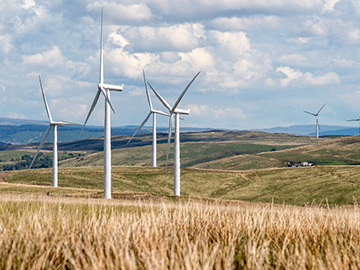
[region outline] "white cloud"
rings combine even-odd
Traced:
[[[0,69],[3,76],[0,99],[2,104],[0,114],[7,115],[9,111],[15,112],[13,106],[18,106],[19,114],[35,117],[44,112],[37,77],[38,73],[44,76],[44,86],[54,111],[65,111],[70,106],[79,106],[79,111],[67,116],[74,117],[85,116],[95,94],[98,78],[99,60],[100,10],[104,5],[104,18],[105,80],[110,83],[125,84],[123,94],[113,96],[125,111],[134,110],[134,116],[140,111],[141,105],[133,101],[144,94],[142,75],[142,69],[146,70],[149,80],[172,101],[177,97],[175,89],[182,88],[201,69],[201,74],[195,83],[194,91],[188,93],[195,104],[191,115],[195,120],[191,124],[202,126],[204,111],[210,111],[215,118],[209,126],[232,126],[233,117],[251,117],[262,112],[272,104],[280,109],[283,103],[291,102],[296,105],[298,100],[288,100],[285,94],[287,88],[297,91],[312,90],[312,99],[332,93],[331,99],[337,100],[338,93],[345,89],[358,90],[360,83],[358,76],[360,54],[357,48],[360,44],[360,22],[356,19],[360,13],[360,5],[358,0],[279,0],[275,1],[253,0],[197,0],[191,1],[153,0],[135,1],[131,0],[115,1],[84,0],[74,1],[13,0],[9,1],[0,0],[0,8],[3,12],[0,21]],[[237,100],[244,100],[258,104],[262,100],[262,106],[251,108],[251,116],[246,105],[237,108]],[[92,117],[91,123],[102,124],[103,113],[100,108]],[[119,113],[114,116],[114,123],[120,124],[132,118]],[[7,94],[15,91],[30,104],[20,100],[10,100]],[[206,103],[203,93],[214,98]],[[277,94],[284,97],[280,105]],[[268,117],[278,122],[281,117]]]
[[[144,4],[140,3],[136,4],[129,3],[128,5],[109,2],[105,2],[101,3],[96,1],[95,3],[91,3],[87,5],[86,10],[90,11],[94,10],[99,11],[103,6],[108,20],[109,19],[121,23],[128,23],[132,22],[145,21],[151,19],[153,15],[150,8]]]
[[[108,41],[109,41],[118,46],[121,48],[123,48],[128,45],[130,44],[128,40],[121,35],[114,32],[111,32],[108,37]]]
[[[7,55],[9,52],[13,47],[12,43],[11,42],[11,37],[9,35],[5,35],[1,36],[0,34],[0,53],[3,55]]]
[[[215,42],[215,46],[217,46],[221,55],[221,57],[238,57],[244,53],[245,51],[249,51],[251,49],[250,44],[250,42],[246,35],[246,33],[241,31],[237,32],[226,32],[214,31],[210,31],[209,34],[210,38],[212,38]]]
[[[299,70],[293,69],[287,66],[281,66],[276,69],[277,72],[281,72],[286,78],[279,79],[280,85],[284,87],[289,86],[295,87],[295,86],[299,87],[308,86],[318,86],[336,84],[341,84],[340,79],[338,75],[334,72],[329,72],[323,75],[319,75],[317,76],[309,72],[304,73]]]
[[[336,3],[343,1],[341,0],[325,0],[325,3],[322,11],[324,12],[333,11],[334,11],[334,7]]]
[[[203,70],[205,71],[210,70],[210,71],[214,69],[215,67],[215,63],[213,57],[209,51],[205,48],[197,48],[188,53],[178,53],[181,58],[181,60],[190,63],[193,69],[198,70]]]
[[[66,61],[66,59],[62,54],[58,46],[54,46],[51,50],[40,53],[33,55],[29,55],[22,56],[24,66],[25,65],[35,65],[46,66],[50,68],[55,68],[60,67],[65,65]]]
[[[32,8],[36,6],[36,4],[34,0],[24,0],[23,4],[19,6],[24,9],[28,9]]]
[[[274,30],[280,27],[283,20],[279,17],[275,16],[257,15],[248,17],[236,17],[226,18],[228,17],[217,18],[212,21],[211,24],[213,26],[217,29],[223,31],[229,31],[229,30],[233,31],[246,30],[248,31],[269,29]]]
[[[121,35],[126,40],[130,43],[131,48],[137,50],[158,51],[190,51],[199,46],[200,42],[204,37],[204,30],[202,25],[198,23],[184,23],[182,24],[177,24],[164,27],[156,27],[148,26],[128,28],[119,28],[117,35]]]

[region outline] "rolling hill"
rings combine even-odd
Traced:
[[[206,162],[221,159],[225,157],[230,157],[249,154],[255,154],[265,152],[276,151],[296,147],[302,145],[316,143],[315,139],[311,137],[290,135],[286,134],[272,134],[260,132],[238,131],[210,131],[206,132],[190,132],[181,134],[181,160],[183,168]],[[114,136],[112,140],[112,165],[135,166],[149,166],[151,163],[151,149],[152,137],[148,134],[137,136],[132,143],[127,146],[128,136]],[[68,159],[60,163],[60,166],[72,167],[87,166],[100,166],[103,161],[103,152],[92,152],[80,158]],[[103,147],[103,139],[90,139],[79,142],[70,142],[59,145],[59,149],[70,151],[83,149],[91,151],[95,150],[102,151]],[[166,161],[167,133],[158,134],[158,162],[159,166],[164,166]],[[169,165],[172,163],[172,155],[170,155]]]
[[[200,168],[223,169],[250,169],[274,167],[284,167],[288,161],[298,161],[296,162],[307,161],[313,163],[316,165],[360,165],[360,135],[357,136],[322,139],[315,143],[281,151],[243,155],[234,156],[216,160],[206,163],[199,164],[194,167]]]
[[[360,200],[360,182],[358,176],[360,172],[360,166],[322,166],[318,167],[296,168],[280,168],[240,171],[216,170],[205,170],[190,168],[182,168],[181,191],[182,196],[256,202],[298,205],[303,206],[309,204],[350,205]],[[59,168],[59,188],[51,188],[52,169],[39,169],[28,171],[14,171],[1,174],[2,178],[6,183],[0,183],[0,193],[13,194],[35,194],[53,196],[82,196],[102,198],[103,173],[102,167],[63,168]],[[112,190],[115,198],[131,197],[136,198],[151,194],[158,196],[168,196],[172,195],[173,181],[171,170],[167,178],[164,177],[164,168],[140,167],[113,166],[112,173]]]
[[[360,182],[358,178],[360,166],[348,166],[360,164],[360,136],[316,139],[311,137],[255,132],[212,131],[181,134],[182,176],[182,195],[208,198],[257,202],[270,202],[302,205],[327,201],[333,205],[351,204],[360,199]],[[112,173],[114,194],[155,194],[159,196],[167,196],[172,194],[172,171],[170,167],[168,177],[164,178],[164,167],[153,168],[149,167],[151,162],[151,137],[148,133],[137,137],[131,145],[126,145],[129,136],[113,136],[114,149],[112,157],[113,165]],[[102,167],[103,155],[101,151],[103,140],[99,138],[60,144],[60,148],[67,151],[77,151],[82,148],[86,148],[85,154],[61,161],[59,171],[59,187],[86,189],[87,196],[101,197],[103,174]],[[28,184],[38,186],[51,186],[51,169],[38,169],[6,172],[0,177],[8,183],[0,186],[5,192],[17,192],[18,188],[11,184]],[[158,162],[161,166],[165,166],[166,144],[166,134],[159,134]],[[285,162],[290,161],[311,161],[318,166],[303,168],[287,168]],[[28,150],[36,146],[28,145]],[[20,151],[20,147],[12,153]],[[50,187],[46,192],[52,192]],[[65,197],[68,191],[63,191]]]

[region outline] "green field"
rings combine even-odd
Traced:
[[[182,144],[181,197],[173,197],[173,171],[171,166],[166,179],[164,166],[156,168],[149,167],[151,159],[151,148],[145,136],[130,147],[123,147],[127,140],[122,137],[112,155],[113,164],[130,166],[112,166],[112,200],[103,200],[103,167],[93,165],[102,165],[104,153],[95,151],[93,147],[100,148],[101,139],[87,141],[88,152],[60,162],[58,188],[51,188],[52,168],[0,172],[0,269],[257,269],[358,269],[360,264],[358,257],[360,236],[359,225],[360,177],[360,166],[353,165],[337,166],[333,164],[360,164],[360,136],[316,140],[312,138],[252,133],[222,133],[221,139],[214,133],[185,135]],[[310,167],[286,168],[285,162],[290,161],[312,161],[318,166]],[[16,159],[26,153],[19,149],[12,152],[3,152],[3,159]],[[162,143],[158,149],[159,164],[165,164],[166,144]],[[81,142],[72,143],[72,150],[81,148]]]
[[[360,200],[360,166],[325,166],[323,167],[295,168],[285,168],[241,171],[206,170],[187,168],[182,168],[181,183],[181,195],[185,196],[232,200],[241,200],[251,202],[256,202],[301,205],[327,203],[331,205],[349,205]],[[140,167],[122,167],[114,166],[112,170],[112,192],[117,193],[149,193],[161,196],[172,196],[173,178],[171,167],[167,178],[164,177],[164,168]],[[84,167],[80,168],[59,168],[59,187],[85,189],[87,193],[98,194],[102,192],[103,184],[103,174],[102,167]],[[3,178],[8,183],[47,186],[46,192],[57,192],[58,189],[51,189],[52,169],[37,169],[33,170],[8,172]],[[3,192],[7,193],[9,187],[2,184]]]
[[[182,174],[181,185],[181,195],[186,196],[217,199],[240,200],[252,202],[271,202],[298,205],[315,204],[327,201],[331,205],[351,204],[360,199],[360,185],[357,176],[360,172],[358,166],[348,166],[360,164],[360,136],[336,138],[323,138],[317,141],[313,138],[280,134],[270,134],[255,132],[222,132],[209,132],[182,134],[181,155]],[[148,193],[160,196],[168,196],[172,194],[173,184],[172,167],[169,167],[169,174],[167,178],[164,177],[166,153],[166,143],[158,144],[158,168],[149,167],[151,163],[151,145],[146,145],[152,140],[148,134],[136,139],[131,147],[121,147],[112,151],[112,192]],[[101,192],[103,185],[103,152],[89,151],[83,155],[60,161],[59,182],[60,187],[90,190]],[[50,186],[52,169],[17,171],[12,172],[3,177],[6,182]],[[287,168],[287,161],[311,161],[317,166],[309,168]],[[114,138],[114,144],[125,145],[128,137],[118,136]],[[89,149],[93,143],[98,147],[102,139],[86,140]],[[2,152],[7,158],[25,153],[21,152]],[[71,143],[74,149],[80,147],[80,141]],[[162,133],[158,141],[166,140],[166,136]],[[172,155],[169,156],[169,166],[172,165]]]

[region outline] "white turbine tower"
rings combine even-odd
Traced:
[[[359,135],[360,133],[360,117],[356,119],[351,119],[346,121],[358,121],[359,123]]]
[[[148,83],[151,88],[156,95],[164,106],[168,109],[170,114],[169,125],[169,130],[167,147],[166,166],[166,174],[167,172],[168,158],[171,138],[172,134],[172,129],[173,115],[175,115],[175,130],[174,153],[174,196],[180,196],[180,119],[179,114],[189,115],[190,111],[188,108],[188,110],[178,109],[177,107],[188,89],[199,74],[200,74],[200,70],[190,82],[183,91],[176,101],[172,108],[149,83]]]
[[[162,110],[157,110],[153,109],[153,108],[149,92],[145,75],[145,73],[143,70],[143,75],[146,92],[148,102],[150,111],[149,113],[144,120],[137,129],[127,143],[128,145],[137,133],[145,124],[147,122],[151,115],[153,115],[153,126],[152,133],[153,137],[152,144],[152,165],[153,167],[157,167],[157,156],[156,149],[157,141],[156,120],[156,115],[157,113],[163,115],[168,116],[170,115],[166,113],[161,111]]]
[[[97,103],[101,93],[105,96],[105,104],[104,143],[104,199],[111,199],[111,117],[110,109],[115,113],[112,105],[110,99],[110,91],[123,91],[123,84],[119,86],[115,85],[105,84],[104,82],[103,67],[103,10],[102,8],[101,17],[101,27],[100,50],[100,72],[99,79],[98,90],[92,104],[83,126],[82,130],[80,134],[81,135],[87,122]]]
[[[318,111],[317,113],[313,113],[308,111],[304,111],[304,112],[314,116],[316,117],[316,138],[319,138],[319,128],[320,130],[319,123],[319,114],[322,109],[323,109],[326,104],[326,102]]]
[[[42,93],[43,99],[48,117],[49,119],[49,126],[41,142],[29,168],[30,170],[40,150],[47,138],[52,127],[53,127],[53,171],[52,186],[54,187],[58,187],[58,163],[57,142],[57,128],[58,126],[73,125],[79,125],[73,123],[62,121],[53,121],[48,104],[46,99],[41,80],[40,75],[39,78],[40,86]]]

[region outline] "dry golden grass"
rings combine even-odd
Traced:
[[[7,269],[355,269],[359,269],[360,233],[360,213],[358,207],[330,209],[315,207],[300,208],[288,206],[231,204],[227,205],[221,202],[203,202],[181,201],[169,203],[118,201],[112,200],[48,198],[27,196],[5,195],[0,198],[0,269]]]

